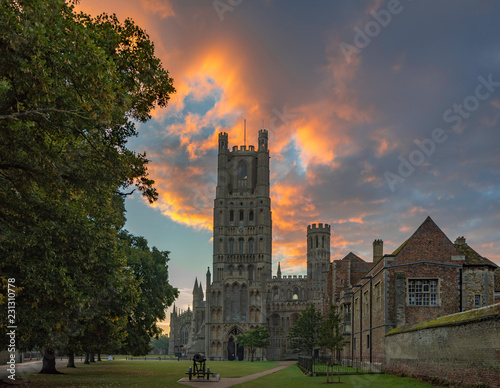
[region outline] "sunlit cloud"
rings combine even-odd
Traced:
[[[384,238],[385,253],[396,249],[429,214],[447,231],[471,235],[479,253],[500,262],[500,252],[487,239],[495,239],[499,221],[491,219],[496,202],[481,191],[490,181],[490,191],[498,190],[498,168],[497,145],[500,101],[495,95],[472,117],[450,132],[449,140],[402,184],[400,192],[391,195],[384,179],[384,171],[397,171],[399,154],[416,147],[414,141],[429,135],[433,128],[443,125],[443,111],[472,92],[467,82],[477,83],[476,75],[494,72],[490,67],[478,68],[468,74],[460,65],[475,56],[475,47],[439,47],[432,32],[421,30],[417,17],[424,15],[441,30],[447,28],[457,41],[463,36],[456,19],[445,22],[412,2],[412,12],[404,12],[361,52],[348,62],[339,48],[342,32],[352,40],[354,26],[363,26],[384,3],[378,0],[345,8],[328,1],[322,5],[329,16],[313,28],[309,19],[297,15],[289,29],[274,24],[273,18],[284,18],[284,13],[273,14],[271,3],[261,9],[259,2],[249,2],[237,8],[221,22],[211,3],[149,0],[100,3],[96,0],[85,0],[79,6],[96,13],[115,9],[121,19],[130,16],[145,28],[154,40],[158,55],[173,78],[176,91],[167,108],[154,110],[152,122],[140,127],[139,150],[146,150],[151,161],[149,171],[159,190],[160,198],[154,206],[171,220],[196,230],[211,231],[217,167],[217,136],[220,131],[229,132],[229,147],[244,143],[243,120],[247,120],[247,143],[256,145],[258,128],[268,128],[271,159],[271,192],[273,219],[273,262],[281,261],[283,272],[304,273],[306,261],[306,229],[308,224],[322,222],[332,225],[332,259],[340,259],[351,251],[367,260],[371,260],[371,244],[374,238]],[[478,212],[491,223],[487,229],[472,233],[479,226],[461,222],[472,217]],[[490,35],[478,33],[471,41],[481,42]],[[479,194],[485,197],[475,206],[470,200]],[[302,10],[312,18],[314,7]]]

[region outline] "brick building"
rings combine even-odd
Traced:
[[[467,244],[464,237],[459,237],[453,244],[449,239],[430,217],[427,217],[413,235],[391,254],[383,254],[383,241],[375,240],[373,244],[373,263],[367,263],[351,253],[342,260],[333,262],[329,276],[329,289],[330,301],[338,305],[344,321],[344,329],[347,345],[344,351],[345,356],[369,361],[380,360],[384,357],[384,341],[385,333],[394,328],[410,325],[454,313],[488,305],[495,303],[495,273],[498,268],[496,264],[481,256]],[[362,268],[368,268],[367,272],[362,273]]]

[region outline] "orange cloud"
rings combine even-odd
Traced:
[[[170,17],[175,16],[175,13],[169,0],[141,0],[141,4],[144,9],[159,15],[163,19]]]

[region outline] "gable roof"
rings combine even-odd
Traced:
[[[445,234],[432,219],[429,215],[412,235],[399,247],[395,250],[392,256],[401,264],[424,261],[441,262],[446,263],[451,261],[452,256],[457,256],[462,254],[460,252]]]
[[[342,259],[340,260],[344,261],[359,262],[365,263],[365,261],[358,256],[351,252],[350,252]]]
[[[462,243],[454,243],[455,247],[465,256],[465,265],[483,265],[490,266],[494,268],[499,268],[496,264],[488,259],[480,255],[466,243],[464,242]]]

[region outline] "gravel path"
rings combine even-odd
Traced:
[[[278,367],[265,371],[261,372],[238,378],[222,378],[218,381],[213,380],[209,381],[202,379],[195,379],[191,380],[187,377],[180,379],[178,382],[182,384],[194,387],[205,388],[225,388],[229,387],[259,378],[269,374],[277,372],[290,366],[296,363],[296,361],[284,361],[280,362]]]

